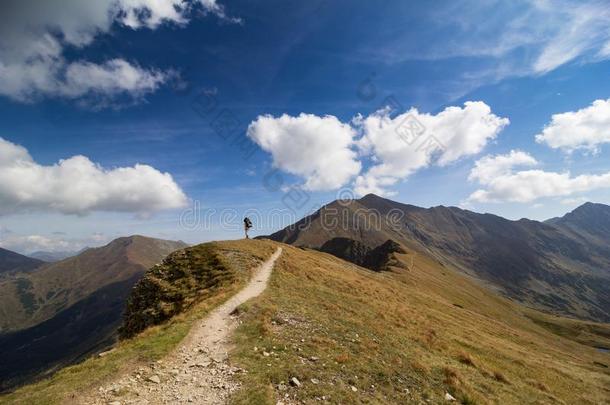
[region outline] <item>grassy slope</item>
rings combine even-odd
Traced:
[[[175,317],[169,322],[159,326],[152,327],[134,338],[120,342],[115,351],[101,358],[91,358],[77,365],[63,369],[50,378],[21,388],[11,394],[0,396],[0,404],[35,404],[39,405],[63,403],[80,398],[80,393],[94,391],[105,381],[120,373],[124,373],[155,361],[167,355],[187,334],[192,324],[221,303],[229,298],[245,284],[250,275],[249,271],[262,260],[271,255],[273,248],[270,243],[262,242],[229,242],[218,244],[204,244],[189,249],[205,251],[210,245],[216,246],[224,258],[226,267],[232,274],[230,281],[218,288],[204,300],[196,305],[192,310]],[[200,263],[192,263],[193,267]]]
[[[580,328],[578,321],[557,320],[523,308],[484,290],[465,278],[420,255],[416,256],[412,270],[396,269],[391,273],[376,273],[362,269],[329,255],[284,245],[284,253],[277,262],[269,287],[262,296],[242,306],[240,326],[235,337],[236,347],[231,357],[233,362],[249,370],[242,378],[243,388],[232,400],[237,404],[275,404],[281,397],[286,402],[312,402],[324,396],[334,403],[416,403],[423,399],[441,402],[445,392],[450,392],[464,403],[606,403],[610,397],[610,371],[598,364],[610,364],[609,356],[551,333],[539,325],[541,319],[554,325],[569,325],[561,330],[570,338]],[[235,281],[189,311],[166,324],[149,329],[135,338],[121,343],[115,352],[63,370],[51,379],[22,389],[0,399],[0,403],[56,403],[69,398],[75,393],[96,389],[102,381],[160,358],[169,353],[186,334],[192,323],[239,289],[244,283],[253,264],[269,256],[278,244],[266,241],[217,242],[230,270],[236,273]],[[290,387],[287,382],[294,375],[304,384],[299,388]],[[607,326],[597,324],[598,332],[607,333]],[[411,257],[405,255],[400,258],[410,265]],[[287,386],[280,391],[277,386],[282,382]],[[536,316],[538,324],[529,319]]]
[[[529,319],[533,312],[496,296],[461,276],[418,254],[413,269],[378,274],[361,269],[329,255],[286,246],[284,253],[277,263],[270,286],[263,297],[243,307],[242,324],[238,330],[233,361],[251,371],[243,377],[244,389],[232,400],[237,404],[273,404],[284,396],[285,402],[312,402],[324,396],[334,403],[416,403],[428,399],[434,403],[442,401],[447,391],[465,403],[565,403],[598,404],[610,401],[610,369],[604,368],[610,361],[607,355],[554,334]],[[288,382],[293,375],[301,381],[301,388],[291,387]],[[565,333],[569,336],[575,328],[566,328]],[[401,258],[410,264],[410,257],[406,255]],[[608,332],[608,325],[598,325]],[[538,319],[549,319],[540,313]]]

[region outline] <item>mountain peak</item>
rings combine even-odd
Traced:
[[[373,193],[368,193],[356,201],[363,202],[382,201],[386,201],[388,200],[384,198]]]
[[[604,204],[591,202],[586,202],[576,208],[571,212],[573,212],[581,210],[602,209],[606,209],[610,208],[609,206]]]
[[[601,215],[606,215],[610,214],[610,206],[600,203],[586,202],[573,210],[569,212],[562,217],[558,218],[559,221],[571,221],[579,219],[580,220],[587,218],[594,220],[596,216]]]

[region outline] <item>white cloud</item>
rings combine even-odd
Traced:
[[[276,118],[269,115],[260,116],[248,126],[247,135],[264,150],[272,154],[274,166],[289,173],[302,177],[305,181],[304,187],[310,190],[330,190],[339,188],[347,183],[360,172],[361,165],[357,160],[357,154],[352,148],[356,131],[348,124],[340,122],[335,116],[329,116],[319,117],[315,115],[302,113],[297,118],[285,114]]]
[[[95,211],[109,211],[148,214],[160,210],[183,207],[188,199],[169,173],[162,173],[148,165],[137,164],[132,167],[124,167],[105,169],[94,163],[84,156],[76,156],[63,160],[51,166],[46,166],[36,163],[25,148],[0,138],[0,215],[13,213],[35,211],[49,211],[82,215]]]
[[[561,200],[560,203],[564,205],[571,205],[576,206],[581,205],[585,203],[590,200],[588,198],[583,196],[584,197],[566,198]]]
[[[43,2],[32,0],[8,0],[3,2],[0,20],[0,94],[24,102],[47,96],[76,98],[91,94],[113,97],[122,94],[138,97],[156,90],[159,85],[168,78],[168,74],[154,69],[145,69],[119,58],[99,63],[81,60],[69,61],[65,55],[65,49],[79,50],[89,45],[99,36],[109,32],[114,23],[133,29],[145,28],[154,29],[164,23],[185,25],[194,9],[201,9],[225,19],[224,9],[214,0],[98,0],[91,2],[79,0],[48,0]]]
[[[345,185],[356,176],[353,185],[356,194],[363,195],[369,193],[388,195],[393,194],[388,188],[417,171],[431,165],[446,166],[462,158],[479,153],[510,121],[506,118],[501,118],[493,114],[490,107],[483,102],[470,100],[461,107],[449,107],[435,115],[420,112],[414,108],[393,118],[389,114],[389,110],[381,110],[367,117],[357,116],[349,123],[343,123],[333,116],[322,117],[303,113],[296,117],[285,115],[277,118],[267,115],[258,117],[248,128],[248,136],[264,150],[272,154],[274,167],[303,178],[305,188],[312,190],[335,190]],[[360,151],[360,158],[370,156],[373,163],[366,173],[359,176],[362,166],[356,150]]]
[[[601,144],[610,143],[610,99],[606,100],[596,100],[589,106],[580,110],[562,113],[553,115],[551,121],[536,138],[537,143],[544,143],[555,149],[560,149],[570,152],[579,149],[584,149],[593,152],[597,152]]]
[[[0,235],[0,247],[25,255],[40,251],[49,252],[76,252],[86,247],[94,247],[102,245],[109,242],[109,237],[98,233],[94,233],[87,237],[79,238],[66,238],[55,235],[51,236],[39,235],[22,235],[16,234],[4,235]]]
[[[79,250],[74,243],[58,238],[52,238],[40,235],[34,235],[22,236],[12,235],[9,237],[0,239],[0,246],[6,249],[23,254],[29,254],[38,251],[56,252],[71,251]]]
[[[467,202],[495,203],[500,202],[514,202],[525,203],[534,201],[541,198],[556,197],[565,197],[602,188],[610,188],[610,172],[598,175],[586,174],[573,176],[568,172],[561,173],[544,171],[539,169],[515,170],[519,167],[529,167],[539,164],[532,156],[522,151],[512,151],[506,155],[487,156],[477,161],[469,176],[469,180],[478,182],[483,188],[477,190],[470,195]]]
[[[435,115],[420,112],[414,108],[393,118],[383,111],[357,121],[364,134],[359,144],[364,153],[372,154],[376,163],[364,174],[356,179],[355,189],[356,193],[362,195],[370,192],[378,194],[387,194],[386,188],[407,177],[416,171],[431,165],[446,166],[464,157],[480,153],[489,141],[493,140],[497,135],[510,121],[506,118],[501,118],[493,114],[490,107],[481,101],[465,103],[463,108],[452,106]]]
[[[593,0],[532,0],[498,1],[456,0],[436,8],[422,17],[425,23],[417,31],[427,46],[421,46],[422,41],[410,41],[399,35],[389,41],[384,37],[387,46],[380,46],[376,43],[369,52],[380,55],[384,61],[399,62],[406,60],[439,60],[458,57],[477,57],[477,67],[470,69],[468,75],[458,78],[470,87],[479,86],[483,83],[496,82],[507,77],[537,75],[545,74],[568,63],[589,63],[610,58],[610,8],[607,1]],[[438,35],[439,31],[448,35]]]
[[[610,39],[600,51],[598,54],[598,57],[604,59],[610,58]]]
[[[541,14],[540,18],[551,18],[556,25],[556,29],[547,37],[543,39],[543,45],[539,54],[533,63],[533,68],[536,73],[545,73],[551,71],[564,64],[586,55],[593,56],[597,51],[597,57],[602,56],[604,43],[610,39],[610,12],[607,3],[598,1],[582,2],[563,1],[559,2],[551,1],[537,1],[532,3]]]
[[[529,154],[525,152],[517,150],[512,150],[509,154],[492,156],[489,155],[482,158],[475,162],[475,165],[471,171],[468,179],[471,181],[477,181],[483,184],[487,184],[496,178],[511,173],[514,167],[534,166],[539,163]]]
[[[7,84],[0,88],[0,93],[24,102],[30,101],[42,94],[60,96],[74,99],[89,95],[100,95],[109,98],[124,94],[137,98],[154,91],[165,81],[169,73],[143,69],[122,59],[114,59],[101,64],[97,64],[86,62],[77,62],[66,64],[64,60],[35,62],[24,65],[12,65],[4,66],[0,60],[0,81]]]

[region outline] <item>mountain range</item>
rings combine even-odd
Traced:
[[[28,271],[8,272],[0,279],[0,320],[5,333],[0,336],[0,381],[4,391],[53,373],[53,377],[18,389],[0,399],[10,403],[63,403],[84,392],[84,398],[107,393],[102,402],[138,400],[132,389],[150,389],[154,375],[160,384],[177,379],[149,366],[164,363],[199,318],[246,283],[252,270],[278,248],[284,249],[265,294],[230,315],[239,318],[231,361],[244,369],[235,402],[275,403],[287,395],[297,402],[312,403],[331,387],[334,402],[414,403],[447,401],[447,393],[459,403],[605,403],[610,375],[605,351],[610,345],[608,306],[610,252],[608,238],[610,206],[588,203],[561,217],[542,222],[524,219],[515,221],[452,207],[419,208],[370,194],[358,200],[335,201],[298,222],[262,240],[214,242],[183,249],[185,244],[137,236],[122,238],[56,263],[39,263]],[[137,376],[118,391],[99,391],[116,375]],[[285,385],[294,376],[305,383]],[[113,347],[104,357],[90,356]],[[256,395],[266,386],[264,401]]]
[[[257,339],[287,325],[308,327],[293,336],[276,336],[267,344],[287,346],[309,334],[316,335],[308,349],[315,358],[329,349],[330,368],[321,367],[316,373],[333,380],[347,364],[350,375],[371,373],[370,363],[382,374],[401,369],[404,377],[417,376],[417,383],[432,393],[439,383],[433,373],[445,373],[444,388],[463,399],[481,396],[483,392],[515,402],[527,397],[550,398],[550,386],[567,399],[574,381],[585,381],[593,401],[603,396],[608,364],[596,350],[610,345],[610,206],[588,203],[563,216],[542,222],[525,219],[515,221],[453,207],[420,208],[370,194],[358,200],[335,200],[306,218],[258,241],[215,242],[183,250],[187,244],[138,236],[119,238],[100,248],[92,248],[56,263],[47,263],[4,250],[0,252],[0,353],[0,391],[6,391],[48,375],[86,358],[91,359],[54,378],[49,386],[56,399],[78,386],[70,373],[83,376],[91,370],[107,377],[126,362],[157,361],[160,348],[170,351],[169,336],[184,336],[199,304],[246,280],[249,269],[281,245],[287,249],[272,287],[274,303],[265,302],[264,319],[250,319],[259,309],[245,316],[247,335],[239,337],[242,352],[263,344]],[[364,368],[349,362],[363,352],[360,346],[335,354],[336,342],[350,336],[372,336],[365,356],[373,356]],[[523,363],[540,375],[551,353],[559,359],[553,367],[566,366],[567,375],[550,370],[539,383],[523,376]],[[452,378],[454,370],[447,367],[431,372],[428,364],[446,365],[454,363],[461,364],[481,372],[459,371],[468,377]],[[90,356],[115,347],[110,363],[99,363]],[[293,369],[296,359],[278,359],[276,366]],[[398,402],[402,399],[391,384],[384,393]],[[396,360],[396,353],[422,346],[402,360]],[[24,387],[35,399],[41,384]],[[382,389],[375,372],[366,378]],[[149,333],[140,334],[151,325],[166,325]],[[114,346],[120,332],[127,346]],[[19,404],[25,391],[17,390],[14,397]],[[336,395],[349,403],[349,392]],[[250,389],[259,390],[256,376]],[[255,371],[260,365],[254,361],[249,368]],[[504,390],[506,384],[514,384],[515,389]],[[393,311],[382,312],[389,302]],[[238,353],[247,364],[253,360]],[[506,361],[496,361],[499,352]],[[470,339],[474,333],[483,341]]]
[[[440,206],[427,209],[392,201],[370,193],[359,200],[337,200],[323,207],[313,214],[269,236],[273,240],[304,247],[322,250],[358,264],[363,264],[369,252],[389,241],[394,241],[412,251],[432,256],[445,266],[456,269],[474,278],[488,287],[529,306],[561,315],[604,322],[610,322],[610,207],[602,204],[587,203],[562,217],[542,222],[525,219],[514,221],[490,214],[482,214],[455,207]]]
[[[88,248],[84,248],[79,251],[37,251],[29,254],[28,256],[35,259],[41,260],[48,263],[60,261],[70,257],[75,256],[83,252]]]
[[[7,389],[37,376],[43,375],[92,353],[111,346],[115,339],[125,304],[133,286],[151,266],[159,262],[170,253],[187,246],[182,242],[167,241],[139,236],[118,238],[104,247],[86,249],[79,255],[54,263],[46,263],[21,256],[7,255],[14,264],[18,258],[22,263],[19,268],[28,271],[14,272],[0,280],[0,376],[0,389]]]

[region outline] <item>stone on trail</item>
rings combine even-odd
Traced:
[[[296,387],[300,387],[301,385],[300,381],[295,377],[292,377],[290,380],[291,385],[295,386]]]
[[[155,375],[154,375],[150,377],[149,376],[148,381],[149,381],[156,384],[160,384],[161,382],[159,376]]]

